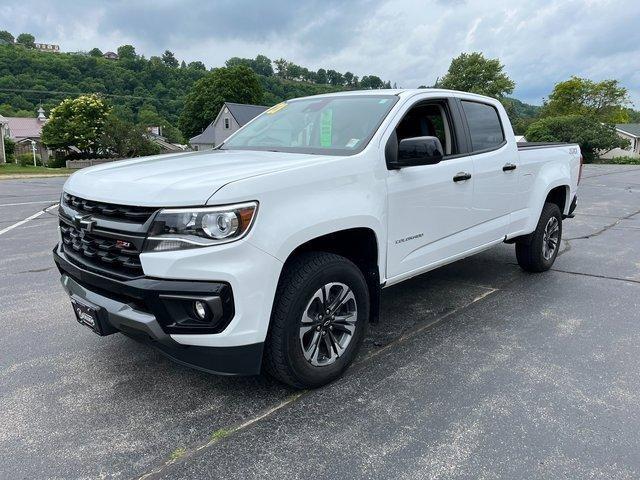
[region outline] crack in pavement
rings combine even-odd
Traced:
[[[633,279],[620,277],[613,277],[604,275],[579,272],[551,268],[550,271],[575,275],[591,277],[610,280],[628,282],[633,283],[640,284],[640,280]]]
[[[188,450],[177,458],[173,458],[166,461],[155,469],[140,476],[138,480],[144,480],[156,478],[168,467],[178,462],[181,462],[192,457],[201,451],[210,448],[231,435],[245,429],[262,420],[269,417],[274,413],[292,404],[301,398],[314,391],[312,390],[303,390],[294,394],[280,403],[257,416],[248,420],[241,424],[225,430],[225,435],[221,437],[213,435],[207,442]],[[422,332],[430,329],[440,324],[448,318],[497,292],[501,290],[497,288],[493,288],[475,297],[469,302],[461,306],[455,308],[438,317],[429,323],[412,328],[394,340],[360,359],[354,361],[350,370],[355,370],[361,367],[371,359],[412,338]]]
[[[621,221],[629,219],[638,214],[640,214],[640,210],[636,211],[623,217],[618,217],[614,223],[607,225],[596,231],[590,234],[584,235],[582,236],[563,239],[564,241],[568,241],[588,239],[598,236],[614,227],[618,225]]]
[[[595,175],[585,176],[582,178],[586,179],[595,178],[603,176],[612,175],[630,172],[639,171],[640,171],[640,168],[631,168],[627,169],[621,169],[617,171],[604,173],[600,173]]]

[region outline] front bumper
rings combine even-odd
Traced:
[[[226,346],[212,346],[186,345],[176,342],[169,333],[171,328],[166,318],[172,314],[165,307],[161,299],[166,296],[205,295],[218,295],[225,299],[224,292],[228,285],[217,282],[167,280],[146,277],[123,281],[111,278],[82,269],[68,261],[63,253],[56,247],[53,252],[55,262],[62,275],[62,285],[69,295],[77,297],[99,307],[102,319],[115,329],[139,341],[149,344],[177,362],[212,373],[232,375],[251,375],[260,373],[263,348],[263,342],[244,345]],[[226,301],[226,312],[234,307]]]

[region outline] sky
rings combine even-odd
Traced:
[[[348,70],[359,76],[374,74],[405,88],[431,85],[446,72],[451,60],[463,52],[481,51],[486,57],[501,59],[507,74],[517,83],[513,96],[529,103],[540,104],[556,83],[575,75],[597,80],[616,78],[626,87],[636,108],[640,108],[640,0],[541,0],[537,1],[459,0],[272,0],[220,0],[216,1],[190,0],[93,1],[85,0],[2,0],[0,11],[0,30],[8,30],[16,36],[22,32],[33,33],[39,42],[60,44],[62,51],[87,51],[94,47],[115,51],[121,44],[133,44],[140,55],[159,55],[167,49],[173,51],[179,60],[201,60],[209,67],[223,66],[226,59],[233,56],[252,57],[262,53],[273,59],[281,57],[311,69],[325,68],[344,72]]]

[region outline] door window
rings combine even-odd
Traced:
[[[472,148],[473,152],[487,150],[496,148],[500,146],[506,141],[498,113],[495,107],[487,104],[463,100],[461,102],[467,121],[471,138]]]
[[[422,103],[411,108],[400,122],[396,128],[397,141],[400,142],[402,139],[425,136],[436,136],[440,141],[445,155],[449,155],[457,153],[452,137],[452,130],[445,104],[435,103]]]

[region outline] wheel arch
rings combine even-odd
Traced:
[[[563,184],[554,187],[550,189],[546,196],[544,203],[552,203],[557,204],[559,208],[561,213],[565,214],[570,203],[570,186],[567,184]]]
[[[362,272],[369,288],[370,306],[370,322],[376,322],[379,317],[379,308],[381,287],[380,254],[379,240],[374,229],[367,227],[354,227],[330,232],[307,240],[299,245],[290,252],[284,263],[280,276],[282,278],[283,273],[288,264],[300,254],[304,252],[317,251],[332,253],[345,257],[354,263]]]

